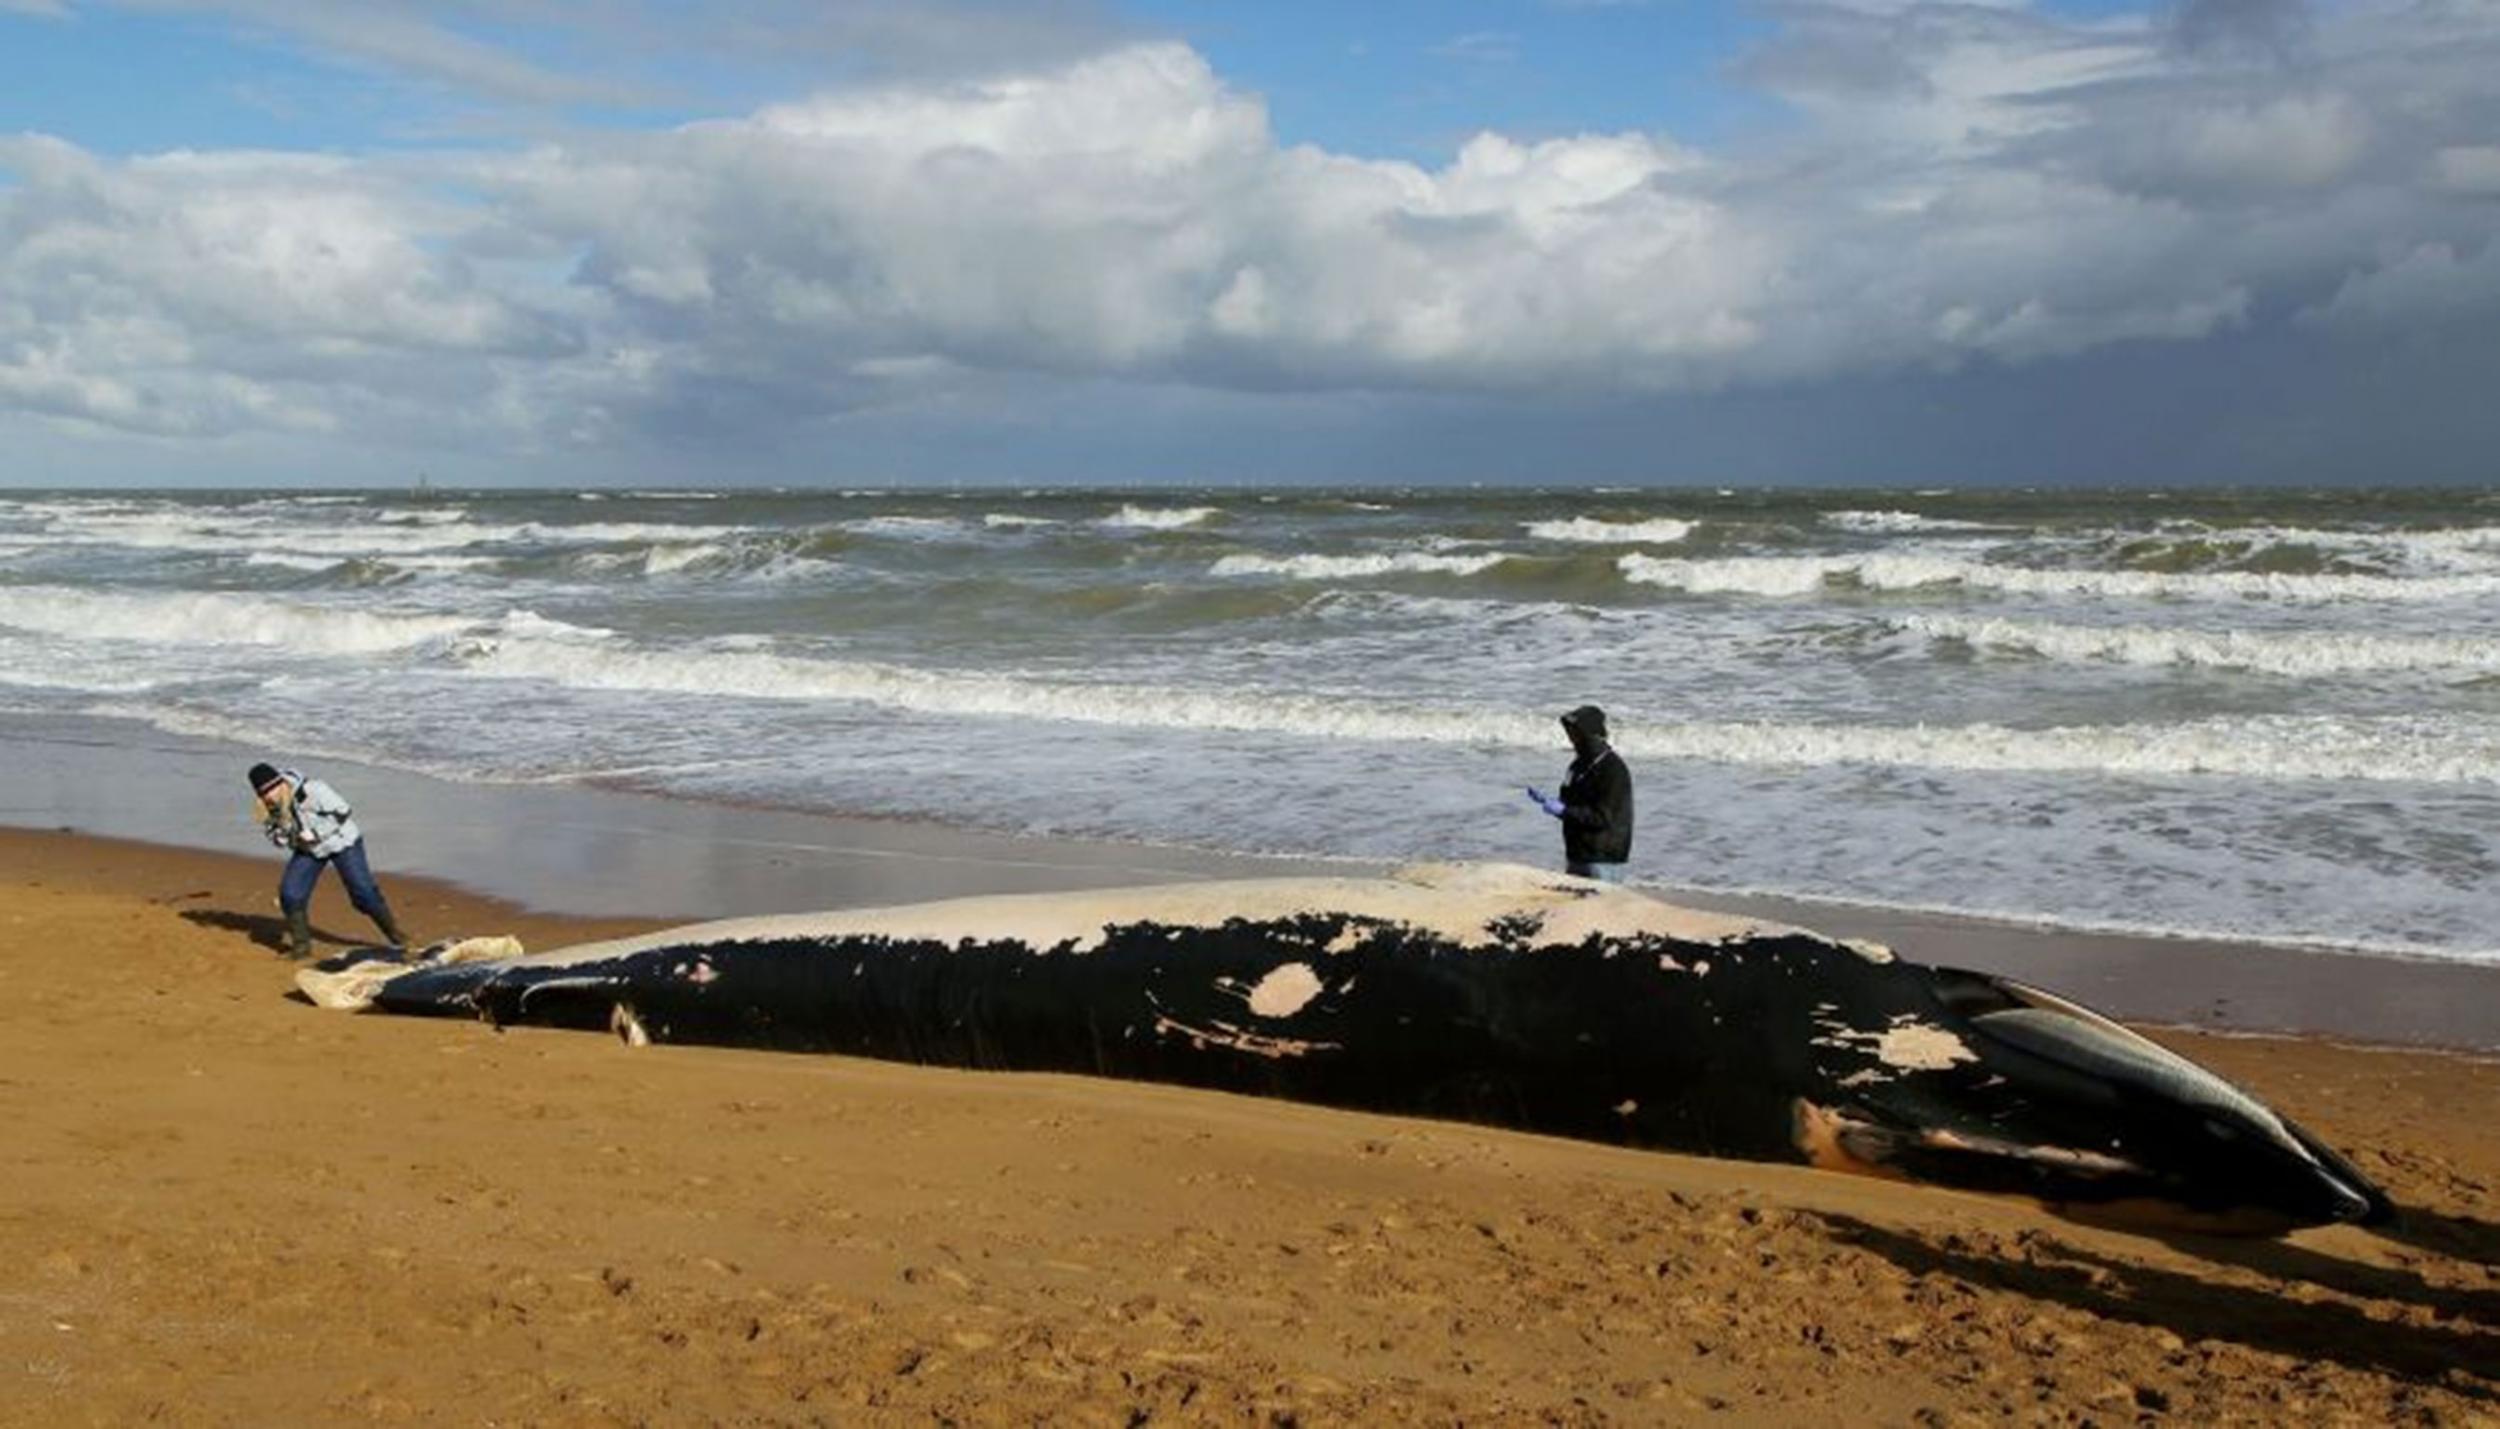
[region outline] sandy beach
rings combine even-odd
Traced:
[[[2392,1237],[2339,1227],[2273,1243],[2149,1239],[2067,1223],[2026,1205],[1777,1167],[1718,1162],[1139,1085],[700,1049],[633,1048],[596,1036],[324,1014],[295,1001],[271,940],[271,861],[58,833],[0,833],[0,1096],[16,1147],[0,1212],[0,1418],[12,1423],[1279,1422],[2489,1422],[2500,1403],[2500,1066],[2481,1058],[2278,1038],[2156,1034],[2299,1117],[2380,1180],[2409,1213]],[[559,918],[402,875],[394,895],[418,932],[505,930],[540,948],[651,924]],[[314,923],[327,934],[362,932],[335,888],[322,890]]]
[[[1225,6],[1147,0],[469,4],[0,0],[0,1413],[0,1426],[799,1426],[2500,1426],[2500,255],[2500,0]]]

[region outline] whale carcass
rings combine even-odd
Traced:
[[[1678,908],[1633,891],[1523,867],[1417,866],[1385,879],[1292,879],[957,900],[906,907],[720,921],[520,957],[515,945],[467,945],[407,964],[354,953],[302,973],[303,990],[323,1005],[617,1031],[628,1039],[829,1052],[960,1067],[1086,1073],[1505,1126],[1619,1144],[1816,1166],[2033,1198],[2073,1214],[2259,1233],[2389,1215],[2384,1195],[2338,1154],[2231,1083],[2086,1009],[2004,978],[1898,960],[1889,951],[1778,925]]]

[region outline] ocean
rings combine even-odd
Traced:
[[[967,490],[0,493],[0,711],[126,718],[307,763],[336,754],[471,781],[586,781],[695,798],[1242,851],[1382,858],[1558,860],[1556,830],[1521,791],[1555,784],[1569,755],[1555,716],[1583,702],[1606,708],[1638,785],[1635,882],[1964,912],[2085,928],[2252,938],[2378,953],[2500,961],[2500,491],[1549,490]]]

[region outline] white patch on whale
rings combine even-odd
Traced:
[[[1941,1071],[1960,1063],[1975,1063],[1980,1060],[1958,1036],[1944,1029],[1917,1020],[1912,1014],[1897,1014],[1890,1025],[1880,1031],[1854,1028],[1828,1020],[1822,1024],[1832,1035],[1813,1039],[1813,1045],[1869,1051],[1884,1065],[1903,1071]]]
[[[1958,1036],[1941,1028],[1916,1022],[1894,1025],[1883,1033],[1875,1048],[1877,1057],[1887,1065],[1906,1070],[1944,1070],[1958,1063],[1976,1063],[1979,1059]]]
[[[1323,990],[1323,983],[1307,964],[1289,963],[1271,969],[1248,994],[1248,1006],[1255,1015],[1270,1018],[1288,1018],[1298,1012]]]

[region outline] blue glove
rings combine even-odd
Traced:
[[[1564,813],[1564,806],[1559,800],[1552,798],[1531,786],[1525,789],[1528,797],[1550,816],[1560,818]]]

